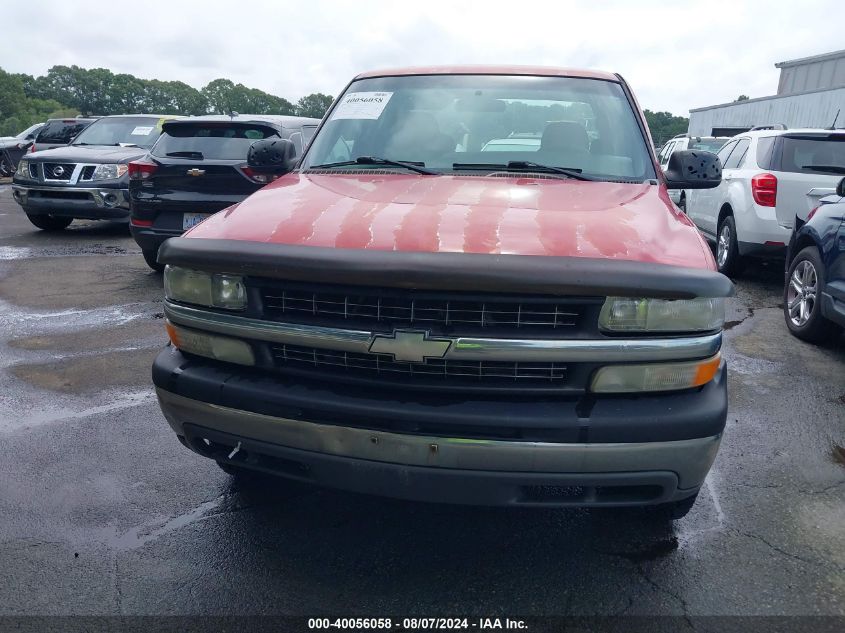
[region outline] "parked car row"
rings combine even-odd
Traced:
[[[137,208],[137,215],[131,223],[132,231],[150,265],[160,270],[155,261],[158,245],[169,236],[177,235],[205,217],[243,198],[267,182],[247,169],[246,156],[250,143],[257,139],[273,137],[291,139],[299,154],[320,121],[316,119],[241,115],[184,118],[172,115],[140,114],[48,121],[35,138],[35,151],[20,161],[13,180],[13,195],[33,225],[44,230],[62,230],[76,218],[96,220],[130,221],[130,207]],[[134,183],[130,197],[130,182]]]
[[[845,324],[845,229],[842,224],[845,190],[845,131],[832,129],[791,129],[779,125],[754,128],[729,139],[712,139],[709,150],[717,149],[723,171],[722,183],[714,189],[679,191],[674,198],[707,239],[715,245],[718,270],[733,277],[741,272],[748,257],[786,258],[784,305],[786,324],[793,334],[808,341],[819,342],[832,339]],[[684,135],[667,143],[658,154],[663,167],[677,147],[689,147],[688,136]]]

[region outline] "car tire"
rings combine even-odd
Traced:
[[[677,520],[684,518],[690,511],[694,505],[697,499],[698,493],[678,501],[656,505],[653,509],[656,516],[662,519]]]
[[[812,245],[800,251],[790,264],[784,289],[783,306],[786,325],[792,334],[805,341],[817,343],[835,336],[840,328],[821,314],[821,290],[824,286],[826,272],[818,250]]]
[[[728,276],[737,276],[742,270],[744,261],[739,252],[735,221],[732,215],[728,215],[723,218],[719,224],[717,232],[717,240],[716,259],[719,272]]]
[[[73,218],[61,216],[44,215],[40,214],[31,214],[27,213],[27,217],[32,224],[38,228],[45,231],[56,231],[63,230],[72,223]]]
[[[155,271],[161,273],[164,269],[164,265],[157,262],[157,257],[158,249],[154,250],[142,250],[142,254],[148,266]]]

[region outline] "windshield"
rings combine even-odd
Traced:
[[[25,139],[26,137],[30,135],[44,125],[43,123],[37,123],[27,128],[23,131],[18,134],[15,138],[21,139]]]
[[[103,118],[96,121],[88,127],[74,140],[73,145],[116,145],[125,144],[148,148],[152,146],[158,138],[161,132],[161,125],[166,119],[155,117],[115,117],[113,118]]]
[[[717,153],[724,145],[727,141],[728,137],[723,138],[703,138],[699,140],[690,142],[688,149],[692,150],[697,149],[714,153]]]
[[[163,134],[153,149],[152,155],[160,157],[177,154],[194,154],[198,158],[232,160],[245,160],[250,146],[254,141],[280,135],[270,127],[222,123],[208,123],[201,125],[190,125],[176,124],[169,126],[167,132]]]
[[[90,122],[85,120],[80,121],[71,119],[72,120],[61,120],[49,121],[41,130],[36,138],[36,143],[47,143],[68,144],[88,126]]]
[[[303,162],[303,169],[369,157],[412,162],[441,173],[507,166],[507,162],[528,162],[571,169],[600,178],[643,181],[655,177],[648,150],[632,109],[621,86],[614,82],[584,78],[480,75],[421,75],[364,79],[354,82],[340,99],[314,141]]]

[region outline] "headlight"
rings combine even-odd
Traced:
[[[172,266],[166,266],[164,276],[165,298],[175,301],[233,310],[239,310],[244,308],[247,302],[245,289],[242,278],[238,276],[225,274],[213,274],[185,268]]]
[[[28,160],[20,160],[17,167],[17,174],[24,178],[31,178],[30,165]]]
[[[721,360],[720,353],[712,357],[698,361],[628,365],[617,365],[603,367],[596,372],[591,385],[591,391],[599,393],[622,393],[668,391],[699,387],[711,381],[717,373]]]
[[[105,180],[121,178],[128,170],[128,165],[124,164],[102,164],[97,166],[92,175],[92,180]]]
[[[724,298],[701,298],[678,300],[614,297],[607,297],[601,311],[599,321],[600,329],[612,332],[674,332],[707,331],[721,328],[724,322]]]
[[[255,358],[251,346],[247,343],[237,339],[209,334],[203,332],[174,325],[168,321],[166,327],[170,339],[174,346],[183,351],[222,361],[251,366],[255,364]]]

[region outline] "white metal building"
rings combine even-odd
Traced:
[[[778,63],[774,65],[781,70],[777,95],[699,108],[690,111],[689,134],[700,135],[731,136],[747,130],[754,126],[783,124],[790,128],[811,127],[823,128],[832,126],[837,112],[841,110],[836,126],[845,128],[845,50]]]

